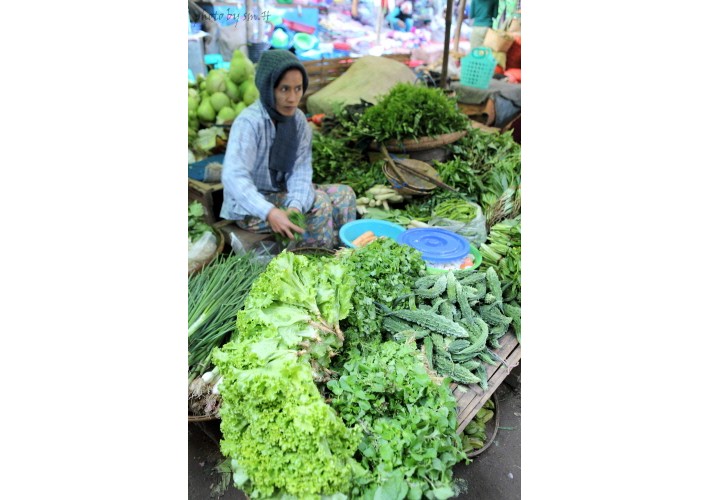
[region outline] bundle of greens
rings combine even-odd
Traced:
[[[447,97],[441,89],[427,87],[405,83],[398,83],[374,105],[365,109],[351,134],[355,137],[367,138],[382,143],[392,140],[402,141],[402,140],[433,136],[463,130],[468,126],[468,118],[457,109],[455,99]]]
[[[299,211],[292,210],[294,211],[288,211],[288,217],[291,222],[301,228],[306,229],[306,219],[304,214]],[[291,239],[278,233],[274,233],[274,237],[279,244],[286,246],[292,241],[297,242],[302,240],[302,234],[297,232],[293,231],[293,239]],[[287,209],[283,208],[281,209],[285,211]]]
[[[511,219],[506,219],[494,225],[490,231],[487,242],[480,245],[480,252],[483,258],[482,267],[486,268],[490,267],[494,268],[500,277],[504,295],[506,301],[521,303],[521,216]]]
[[[234,332],[237,314],[242,308],[253,282],[265,270],[265,265],[258,261],[252,253],[239,254],[241,255],[218,256],[199,273],[191,275],[188,280],[188,381],[192,382],[194,378],[203,374],[211,367],[210,355],[212,350],[228,341]]]
[[[434,161],[434,165],[441,177],[442,181],[452,186],[479,203],[485,212],[489,227],[496,222],[505,218],[512,217],[520,213],[521,205],[519,190],[521,183],[521,147],[514,141],[510,131],[502,134],[486,132],[470,127],[466,136],[450,146],[452,157],[449,161],[443,162]]]
[[[241,338],[277,338],[283,348],[297,350],[301,359],[311,364],[314,380],[326,382],[331,374],[329,368],[331,359],[343,345],[344,336],[340,327],[340,321],[346,318],[352,308],[351,299],[355,284],[353,277],[347,273],[347,268],[338,260],[326,257],[310,257],[285,251],[269,262],[266,269],[253,284],[242,311],[238,314],[236,326]]]
[[[332,405],[347,425],[353,428],[361,426],[364,432],[356,456],[366,471],[366,475],[356,478],[352,498],[373,499],[388,498],[395,499],[411,498],[447,499],[455,495],[452,468],[458,462],[464,459],[460,438],[456,432],[456,402],[447,384],[435,383],[429,375],[419,353],[411,344],[398,344],[394,342],[383,342],[375,352],[348,361],[341,377],[328,383],[328,388],[333,394]]]
[[[383,184],[387,182],[382,170],[382,161],[370,162],[361,151],[350,146],[345,138],[339,138],[314,132],[312,143],[312,154],[313,182],[319,184],[343,183],[350,186],[357,194],[361,194],[368,188],[376,184]]]
[[[342,260],[348,269],[348,274],[354,277],[356,285],[352,295],[353,312],[346,320],[346,341],[348,350],[356,347],[375,346],[383,340],[380,331],[382,318],[377,313],[377,304],[392,308],[403,306],[394,304],[395,299],[400,295],[410,293],[415,280],[425,273],[425,265],[420,252],[407,245],[401,245],[389,238],[378,238],[366,246],[355,249],[348,249],[342,252]]]

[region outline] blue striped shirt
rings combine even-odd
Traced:
[[[258,100],[241,112],[232,125],[223,162],[221,179],[224,187],[224,198],[220,214],[222,218],[229,220],[241,220],[246,216],[253,216],[265,220],[274,205],[265,199],[264,193],[277,192],[270,180],[269,161],[270,152],[275,136],[275,126],[259,99]],[[311,148],[312,132],[303,112],[298,108],[294,117],[296,121],[299,145],[293,171],[286,176],[286,208],[294,207],[305,213],[312,207],[315,195],[312,180]]]

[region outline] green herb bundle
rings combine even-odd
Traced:
[[[398,83],[375,105],[367,108],[357,123],[355,135],[369,137],[381,143],[391,140],[403,140],[438,135],[458,131],[465,130],[468,124],[468,118],[457,109],[456,101],[446,96],[441,89],[427,87],[404,83]]]
[[[381,326],[382,319],[377,310],[377,304],[391,308],[395,307],[394,301],[400,295],[410,293],[416,279],[425,274],[425,264],[419,251],[407,245],[401,245],[391,238],[378,238],[367,246],[343,252],[343,262],[348,266],[349,272],[355,279],[356,284],[352,297],[353,310],[346,320],[345,338],[348,349],[376,345],[382,341]]]
[[[306,218],[304,214],[299,211],[292,210],[294,211],[288,211],[288,217],[290,221],[302,229],[306,229]],[[277,242],[282,245],[288,245],[291,241],[296,242],[301,241],[303,237],[300,233],[293,231],[293,238],[292,240],[287,237],[282,235],[278,233],[274,233],[274,236]],[[282,209],[283,211],[288,210],[286,209]]]

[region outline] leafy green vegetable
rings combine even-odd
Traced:
[[[352,294],[353,311],[346,321],[345,335],[348,349],[365,345],[375,345],[381,342],[381,330],[382,317],[377,310],[377,304],[390,308],[395,308],[395,298],[411,292],[414,281],[425,272],[425,265],[420,252],[407,245],[401,245],[389,238],[379,238],[364,247],[343,251],[343,263],[347,265],[349,274],[355,279],[356,286]]]
[[[292,210],[288,212],[288,217],[290,221],[301,228],[306,229],[306,218],[304,214],[299,211]],[[286,245],[292,241],[297,242],[302,240],[302,234],[293,231],[293,238],[292,240],[287,237],[282,235],[278,233],[274,233],[274,236],[277,242],[283,245]],[[287,209],[281,209],[285,211]]]
[[[221,451],[226,456],[237,460],[240,485],[252,498],[269,498],[283,494],[292,495],[296,498],[318,500],[324,495],[348,492],[352,481],[362,470],[353,458],[362,433],[355,427],[347,428],[332,408],[325,403],[313,381],[310,366],[302,361],[295,352],[287,350],[272,350],[272,343],[259,348],[259,342],[247,341],[237,345],[230,343],[214,353],[214,361],[224,375],[219,389],[223,399],[220,411],[222,432]]]
[[[205,213],[203,205],[198,201],[193,201],[188,206],[188,237],[190,242],[193,242],[200,238],[204,232],[213,232],[212,227],[205,222]]]
[[[453,464],[465,459],[460,438],[456,433],[457,417],[455,399],[446,383],[439,385],[432,380],[414,346],[387,341],[381,344],[378,349],[360,357],[354,357],[346,363],[340,379],[328,382],[327,387],[334,394],[332,405],[348,426],[361,426],[364,432],[356,456],[368,473],[356,479],[352,498],[403,498],[409,493],[415,498],[448,498],[453,495]]]
[[[375,105],[367,108],[357,122],[353,135],[369,137],[380,143],[392,140],[402,140],[443,134],[466,129],[469,119],[457,109],[456,100],[446,96],[441,89],[427,87],[404,83],[398,83]]]
[[[339,183],[349,185],[356,193],[361,194],[373,185],[388,183],[382,171],[382,161],[371,162],[362,151],[350,146],[347,138],[338,138],[313,132],[312,152],[313,182],[320,184]]]
[[[322,398],[314,380],[325,381],[331,374],[328,365],[344,342],[338,323],[349,313],[354,282],[343,264],[333,258],[309,257],[284,251],[273,259],[254,283],[236,322],[238,337],[213,352],[212,360],[224,378],[218,386],[222,399],[220,413],[223,438],[220,444],[222,454],[234,460],[235,483],[253,498],[285,497],[320,500],[322,495],[348,494],[354,478],[364,473],[352,456],[362,436],[357,427],[347,428],[337,414]]]

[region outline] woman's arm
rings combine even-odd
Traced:
[[[275,206],[266,200],[256,187],[253,180],[254,170],[265,153],[259,150],[259,146],[258,125],[245,118],[241,120],[237,119],[232,126],[223,163],[222,180],[224,191],[232,205],[229,209],[233,209],[266,220],[270,211]]]

